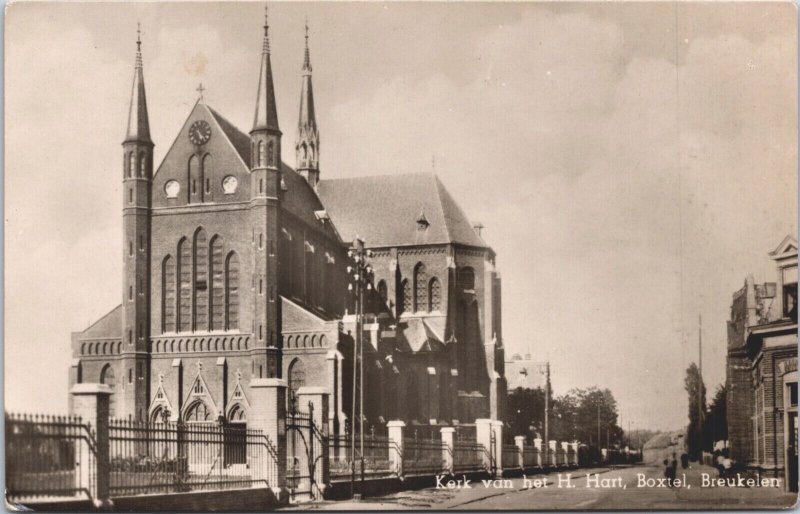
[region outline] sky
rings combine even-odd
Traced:
[[[697,358],[698,317],[702,315],[704,376],[710,394],[724,381],[726,332],[731,297],[751,272],[759,282],[776,280],[768,253],[797,228],[797,11],[791,3],[294,3],[270,3],[271,50],[284,155],[292,165],[300,90],[304,19],[308,17],[317,118],[321,134],[321,178],[435,171],[496,251],[503,280],[503,337],[507,355],[530,352],[538,360],[550,359],[555,394],[590,385],[612,389],[624,428],[673,429],[687,424],[687,400],[683,385],[684,369]],[[66,412],[70,331],[80,331],[117,305],[122,295],[121,153],[132,79],[137,22],[141,22],[145,80],[156,164],[170,147],[204,84],[205,102],[246,132],[252,124],[262,31],[263,3],[15,3],[6,10],[5,331],[5,407],[15,411]]]

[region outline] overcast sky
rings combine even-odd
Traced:
[[[555,393],[595,385],[610,388],[618,400],[623,428],[671,428],[686,425],[685,367],[696,358],[698,314],[704,318],[704,373],[710,394],[724,380],[726,328],[731,296],[752,272],[758,281],[773,281],[776,274],[767,253],[796,228],[796,9],[790,3],[689,4],[274,3],[270,5],[271,47],[285,158],[292,165],[300,89],[304,17],[309,17],[323,178],[429,171],[433,168],[470,217],[485,224],[484,237],[496,249],[503,278],[504,337],[507,355],[530,351],[537,359],[551,359]],[[156,160],[159,164],[196,100],[198,82],[204,83],[206,102],[246,132],[251,127],[258,71],[263,3],[15,4],[8,8],[6,34],[6,216],[5,367],[7,408],[65,412],[70,332],[81,330],[120,302],[122,262],[120,166],[133,63],[137,20],[141,22],[147,95]]]

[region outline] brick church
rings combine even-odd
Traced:
[[[160,165],[154,170],[140,39],[137,43],[128,122],[122,148],[124,263],[121,304],[83,331],[72,334],[73,360],[69,383],[104,383],[112,388],[112,416],[137,420],[246,423],[249,408],[248,385],[251,378],[284,378],[290,403],[301,386],[315,386],[330,394],[328,418],[334,430],[341,430],[351,417],[355,330],[354,297],[348,290],[350,258],[347,253],[358,236],[371,251],[373,274],[363,316],[365,417],[373,426],[396,418],[413,425],[472,422],[477,418],[502,419],[505,390],[501,318],[501,282],[493,252],[437,177],[428,173],[387,175],[356,178],[327,178],[320,157],[321,130],[316,123],[307,30],[301,82],[297,141],[293,145],[295,168],[284,163],[271,66],[268,27],[265,21],[252,129],[245,134],[203,101],[202,92]]]

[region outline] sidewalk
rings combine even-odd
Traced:
[[[513,489],[497,489],[490,487],[484,487],[480,480],[472,481],[469,489],[451,489],[430,487],[422,489],[401,491],[383,496],[367,497],[360,501],[347,500],[333,501],[326,501],[293,505],[283,510],[343,510],[352,511],[389,509],[393,510],[408,509],[427,509],[432,508],[438,510],[451,509],[488,499],[492,497],[517,493],[528,490],[522,487],[523,477],[508,478],[513,482]],[[544,479],[549,485],[553,485],[553,477],[559,473],[556,471],[549,473],[526,474],[525,477],[531,480]],[[562,471],[562,473],[603,473],[611,471],[610,467]]]

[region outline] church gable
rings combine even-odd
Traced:
[[[228,203],[250,201],[250,180],[247,160],[249,139],[226,120],[208,107],[201,100],[196,103],[153,178],[152,195],[153,208],[177,207],[213,203]]]
[[[184,404],[182,415],[182,419],[193,422],[212,421],[217,419],[219,412],[215,402],[214,402],[202,373],[202,364],[198,364],[198,372],[188,391]]]

